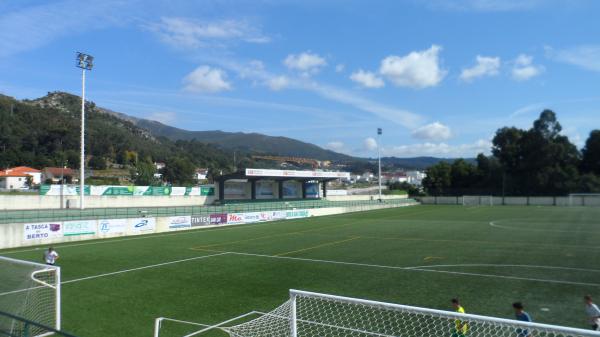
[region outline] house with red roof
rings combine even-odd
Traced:
[[[30,167],[22,166],[11,168],[4,170],[0,170],[0,189],[25,189],[29,188],[33,185],[37,185],[41,183],[41,171]]]

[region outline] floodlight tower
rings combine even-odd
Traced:
[[[84,200],[85,174],[85,76],[86,70],[91,71],[93,66],[93,56],[79,52],[77,52],[76,62],[76,66],[82,69],[82,90],[81,113],[81,123],[80,166],[80,210],[85,208]]]
[[[378,134],[377,141],[378,163],[378,175],[379,195],[379,201],[383,200],[382,199],[382,180],[381,173],[382,175],[381,168],[381,164],[380,145],[380,137],[382,134],[382,128],[377,128],[377,136]]]

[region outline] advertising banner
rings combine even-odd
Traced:
[[[168,220],[169,229],[174,230],[180,229],[189,228],[192,226],[191,220],[191,216],[177,216],[173,217],[169,217]]]
[[[227,223],[230,224],[243,224],[245,221],[245,217],[244,213],[231,213],[227,214]]]
[[[350,179],[350,172],[337,172],[315,171],[307,171],[285,170],[259,169],[246,169],[245,173],[246,176],[271,177],[286,177],[309,178],[343,178]]]
[[[98,232],[102,234],[122,234],[126,232],[128,223],[128,219],[102,219],[98,221]]]
[[[281,220],[286,219],[287,213],[286,211],[272,211],[271,218],[273,220]]]
[[[274,185],[272,181],[257,181],[256,184],[256,198],[259,199],[270,199],[274,198],[273,187]]]
[[[210,223],[213,225],[217,225],[224,224],[228,223],[228,217],[226,213],[217,213],[215,214],[211,214],[210,217]]]
[[[306,197],[309,198],[318,198],[319,196],[319,184],[317,183],[306,183]]]
[[[59,222],[52,222],[48,223],[42,223],[24,224],[24,240],[50,239],[55,238],[62,237],[62,224]]]
[[[243,223],[253,223],[263,221],[262,219],[261,221],[261,212],[251,212],[247,213],[243,213]]]
[[[61,196],[59,195],[68,196],[73,196],[78,195],[78,188],[74,185],[41,185],[39,191],[40,195],[48,195]]]
[[[76,221],[65,221],[63,224],[63,236],[86,235],[92,235],[96,233],[97,227],[97,220],[78,220]]]
[[[293,219],[309,217],[310,216],[309,211],[309,210],[304,209],[302,210],[290,210],[286,211],[286,219]]]
[[[171,190],[171,196],[181,196],[188,195],[187,193],[188,191],[186,187],[172,187]]]
[[[138,233],[143,232],[152,232],[155,230],[156,224],[156,219],[154,218],[133,218],[128,221],[131,230]]]
[[[200,189],[200,195],[205,196],[211,196],[215,195],[215,190],[214,186],[201,186]]]
[[[211,222],[210,215],[206,214],[208,215],[200,215],[192,216],[191,219],[191,226],[193,227],[206,226],[211,224]]]
[[[85,185],[85,191],[86,195],[103,196],[117,196],[122,195],[133,196],[185,196],[189,195],[200,196],[212,196],[216,193],[214,185],[209,185],[194,187],[180,187],[158,186],[125,186],[103,185],[95,185],[91,186]],[[66,196],[76,196],[79,192],[79,186],[75,185],[41,185],[39,191],[39,195]]]

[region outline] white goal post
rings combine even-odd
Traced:
[[[493,206],[494,197],[490,195],[466,195],[462,197],[462,202],[463,206]]]
[[[47,265],[0,256],[0,311],[25,320],[16,319],[6,315],[0,315],[0,335],[17,336],[25,335],[38,337],[51,335],[54,333],[42,326],[48,327],[59,331],[61,327],[61,278],[60,267]],[[27,325],[23,321],[29,321],[39,324],[39,326]]]
[[[430,309],[309,292],[290,289],[290,300],[271,312],[251,321],[222,329],[232,337],[263,337],[267,336],[288,337],[372,337],[441,337],[461,334],[470,337],[525,337],[529,336],[544,337],[599,337],[600,333],[595,331],[533,323]]]
[[[600,194],[594,193],[573,193],[569,195],[569,206],[600,206]]]

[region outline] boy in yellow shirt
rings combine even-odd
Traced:
[[[455,323],[455,327],[452,331],[452,333],[451,337],[465,337],[468,331],[468,324],[456,318]],[[456,312],[461,313],[466,313],[464,309],[457,298],[453,298],[451,301],[453,307]]]

